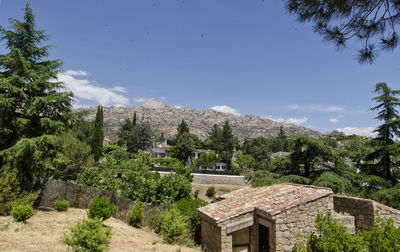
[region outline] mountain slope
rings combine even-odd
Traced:
[[[320,137],[322,133],[303,127],[290,124],[279,123],[271,120],[252,115],[236,116],[232,114],[219,112],[212,110],[202,110],[190,108],[179,108],[172,106],[168,106],[158,101],[152,100],[140,106],[132,107],[104,107],[104,123],[105,135],[111,140],[115,141],[119,126],[126,118],[132,119],[134,112],[136,111],[138,120],[149,121],[154,129],[164,133],[164,136],[175,135],[178,124],[184,119],[187,123],[191,132],[203,139],[207,137],[209,132],[214,124],[222,125],[228,119],[234,133],[241,140],[251,137],[256,137],[260,136],[269,137],[276,137],[279,133],[281,124],[286,135],[295,135],[316,137]],[[95,117],[96,108],[92,107],[87,109],[91,112],[85,119],[93,121]]]

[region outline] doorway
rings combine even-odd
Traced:
[[[270,251],[269,246],[269,228],[260,224],[259,225],[259,252],[268,252]]]

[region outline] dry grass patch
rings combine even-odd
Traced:
[[[243,188],[244,186],[237,185],[217,184],[200,184],[192,183],[192,191],[199,190],[199,198],[208,202],[210,202],[213,200],[206,196],[206,192],[209,187],[213,186],[216,190],[216,196],[219,196],[229,192]]]
[[[80,220],[86,217],[86,210],[70,208],[67,212],[45,211],[36,211],[34,216],[26,222],[27,224],[15,222],[11,216],[0,216],[0,251],[6,251],[10,252],[19,251],[34,252],[41,251],[39,252],[67,251],[68,247],[61,243],[61,237],[68,232],[70,226],[75,224]],[[113,218],[111,218],[104,222],[105,225],[112,228],[112,235],[110,247],[110,251],[155,251],[176,252],[180,247],[182,252],[190,252],[201,251],[196,248],[190,248],[173,245],[165,244],[160,236],[146,228],[139,229],[134,228],[123,222]]]

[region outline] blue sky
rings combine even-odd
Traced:
[[[323,42],[320,36],[313,33],[310,24],[300,24],[291,16],[286,13],[282,0],[135,0],[117,0],[113,1],[95,0],[76,1],[32,0],[32,5],[39,27],[51,35],[48,43],[55,46],[51,51],[52,58],[63,59],[65,72],[58,77],[75,93],[77,99],[76,106],[98,105],[113,105],[136,106],[149,99],[160,100],[168,105],[206,109],[213,107],[218,110],[239,114],[252,114],[309,127],[324,132],[339,129],[349,133],[368,134],[378,123],[374,118],[375,114],[366,110],[375,105],[372,100],[374,84],[385,81],[394,89],[399,89],[399,50],[389,53],[382,53],[374,65],[359,65],[355,58],[358,47],[350,44],[345,50],[337,51],[332,44]],[[8,18],[21,18],[25,0],[0,0],[0,25],[8,26]],[[5,53],[3,46],[0,53]]]

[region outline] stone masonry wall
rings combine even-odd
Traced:
[[[400,227],[400,211],[398,210],[387,206],[379,203],[378,202],[374,202],[374,207],[375,211],[378,210],[378,215],[375,215],[375,219],[379,215],[383,220],[393,219],[394,223],[394,224],[396,227]]]
[[[209,218],[206,216],[200,216],[202,217],[201,224],[201,241],[202,249],[206,252],[220,252],[221,250],[221,228],[216,225],[215,223],[211,222]]]
[[[370,230],[374,223],[374,201],[371,200],[339,195],[334,195],[334,210],[339,213],[349,213],[355,217],[355,226],[356,230]]]
[[[118,206],[118,211],[112,217],[125,221],[130,210],[135,204],[135,202],[118,196],[106,191],[91,187],[58,180],[50,180],[43,183],[42,190],[36,203],[36,207],[53,207],[54,201],[65,199],[69,201],[71,207],[84,209],[88,208],[90,201],[97,196],[109,198],[111,202]],[[170,206],[152,206],[145,203],[144,215],[145,213],[144,224],[147,225],[148,221],[149,212],[156,207],[163,211],[167,210]]]
[[[277,215],[273,216],[273,220],[275,221],[276,237],[275,236],[276,246],[276,251],[290,251],[296,242],[302,241],[306,238],[300,235],[309,233],[316,231],[315,224],[315,220],[319,212],[320,213],[325,214],[325,213],[333,210],[333,201],[332,194],[324,197],[298,206],[287,210]]]
[[[226,175],[218,175],[202,174],[192,173],[193,177],[193,183],[202,184],[221,184],[236,185],[240,185],[247,186],[244,176]],[[162,177],[170,172],[159,172]]]

